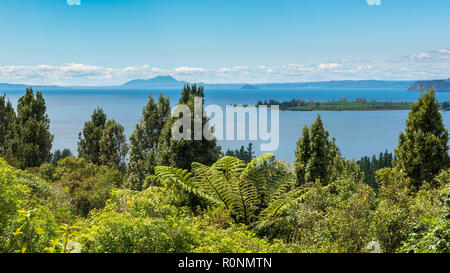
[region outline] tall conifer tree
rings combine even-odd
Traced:
[[[316,120],[309,128],[305,126],[302,132],[302,137],[298,140],[296,153],[295,170],[297,177],[297,185],[299,186],[308,182],[315,182],[319,179],[322,184],[328,184],[330,176],[331,168],[333,164],[333,160],[338,154],[338,149],[333,141],[329,140],[329,133],[324,128],[320,115],[318,115]]]
[[[170,101],[168,97],[165,97],[160,93],[157,104],[150,93],[148,100],[148,102],[142,111],[142,117],[130,138],[130,153],[129,172],[128,183],[131,188],[137,190],[142,190],[143,184],[146,177],[154,174],[154,169],[156,165],[156,158],[158,151],[157,146],[161,132],[170,114]]]
[[[157,161],[159,165],[167,165],[190,170],[192,162],[202,163],[208,165],[212,164],[217,161],[219,157],[220,147],[216,145],[216,140],[207,140],[203,135],[201,140],[195,140],[194,135],[194,119],[195,121],[194,100],[195,97],[200,98],[204,103],[204,90],[202,86],[194,85],[186,85],[183,89],[179,104],[183,104],[189,107],[191,114],[191,131],[190,129],[191,138],[178,140],[173,139],[171,134],[172,126],[179,118],[177,117],[170,117],[163,128],[158,145],[158,152]],[[203,109],[204,105],[203,102],[201,110],[203,114],[201,119],[202,129],[208,121],[206,114]]]
[[[21,168],[36,167],[41,165],[42,163],[50,161],[51,157],[50,151],[52,146],[53,136],[49,131],[50,125],[50,121],[46,112],[46,104],[42,92],[37,92],[35,96],[32,88],[28,88],[25,95],[19,98],[17,106],[17,117],[15,127],[15,134],[12,145],[12,152],[18,161]]]
[[[449,167],[448,142],[448,132],[443,123],[442,117],[439,111],[439,104],[435,97],[435,91],[431,89],[427,92],[423,92],[418,101],[412,104],[407,122],[405,132],[400,133],[398,146],[394,152],[398,158],[398,162],[407,175],[411,180],[413,187],[419,188],[423,181],[432,182],[432,180],[441,170]]]
[[[83,131],[79,133],[78,152],[78,156],[85,159],[90,163],[100,165],[100,141],[103,134],[103,131],[106,125],[107,117],[103,110],[100,108],[96,108],[91,117],[91,121],[85,122],[84,126]]]

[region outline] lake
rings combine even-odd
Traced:
[[[363,156],[377,154],[386,150],[391,151],[396,147],[399,133],[404,129],[408,111],[313,111],[309,112],[281,111],[280,116],[280,146],[274,153],[278,159],[293,162],[297,139],[300,135],[302,127],[313,123],[318,113],[322,117],[325,127],[336,140],[342,154],[349,159],[358,159]],[[65,90],[43,90],[51,123],[51,131],[54,135],[53,150],[67,148],[76,153],[77,148],[78,134],[82,129],[85,121],[89,120],[94,109],[98,106],[102,107],[108,116],[121,123],[125,128],[125,132],[127,136],[131,134],[140,118],[142,108],[146,104],[149,91],[143,90],[82,90],[69,89]],[[222,106],[229,104],[254,104],[259,100],[265,100],[274,99],[280,101],[290,100],[296,98],[318,101],[337,100],[342,97],[352,100],[359,98],[374,99],[378,101],[415,101],[421,93],[389,89],[283,89],[235,90],[212,90],[205,90],[205,104],[216,104]],[[161,92],[170,97],[172,105],[179,100],[181,90],[152,90],[155,98]],[[246,145],[249,141],[218,141],[224,151],[229,148],[236,149],[242,145]],[[15,105],[19,97],[23,95],[26,90],[6,91],[7,96]],[[435,94],[440,102],[450,100],[450,92],[440,92]],[[445,126],[450,129],[450,112],[442,112]],[[254,141],[257,154],[262,154],[259,150],[259,142]]]

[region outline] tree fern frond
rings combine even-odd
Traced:
[[[211,167],[209,167],[200,163],[192,163],[192,171],[194,175],[195,179],[194,180],[197,188],[199,188],[209,195],[213,196],[215,199],[220,200],[227,208],[232,208],[233,200],[235,196],[232,191],[231,187],[222,172],[219,171]]]
[[[230,184],[238,181],[239,177],[246,165],[243,161],[237,158],[229,156],[224,156],[226,157],[223,157],[211,166],[211,168],[215,169],[224,173],[225,178],[227,179]]]
[[[159,166],[155,168],[155,175],[157,179],[161,184],[165,185],[169,184],[169,185],[173,184],[179,187],[186,192],[194,194],[210,202],[215,205],[221,204],[222,202],[216,198],[205,193],[202,189],[197,187],[195,183],[191,173],[186,170],[184,170],[172,167],[163,166]]]
[[[269,226],[276,222],[284,213],[289,207],[299,202],[303,199],[304,195],[304,189],[302,188],[300,189],[296,189],[289,192],[285,194],[283,198],[279,198],[270,203],[268,207],[261,212],[259,216],[260,221],[257,227],[260,228]]]

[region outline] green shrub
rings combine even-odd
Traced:
[[[151,186],[143,192],[136,192],[128,190],[115,190],[105,209],[92,212],[86,224],[86,228],[79,239],[82,246],[82,252],[100,252],[115,253],[130,252],[134,253],[187,252],[266,252],[279,250],[286,246],[279,243],[271,245],[266,239],[260,239],[243,225],[234,225],[228,212],[212,210],[208,210],[203,214],[196,216],[191,213],[189,209],[174,206],[180,201],[172,188]]]
[[[42,252],[46,247],[50,246],[52,241],[58,237],[56,221],[51,211],[45,206],[46,200],[51,194],[51,188],[45,182],[32,175],[16,169],[8,165],[4,159],[0,158],[0,252]]]
[[[281,236],[290,242],[297,252],[365,252],[367,244],[371,241],[370,231],[373,212],[375,205],[375,195],[372,189],[367,185],[361,181],[355,181],[353,176],[349,176],[337,180],[324,187],[318,183],[313,184],[306,193],[303,201],[296,206],[291,208],[284,220],[279,223],[279,228],[277,236]]]
[[[81,216],[86,216],[93,208],[102,208],[105,206],[105,202],[110,198],[110,194],[113,188],[122,186],[122,175],[118,170],[114,170],[104,166],[97,166],[81,158],[76,158],[68,157],[59,161],[53,175],[53,180],[56,186],[67,188],[73,205],[75,209]]]

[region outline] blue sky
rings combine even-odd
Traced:
[[[194,82],[234,82],[307,81],[353,79],[425,79],[450,77],[450,1],[443,0],[262,0],[40,0],[11,0],[0,3],[0,81],[40,84],[81,84],[90,85],[117,84],[130,79],[170,74],[177,78]]]

